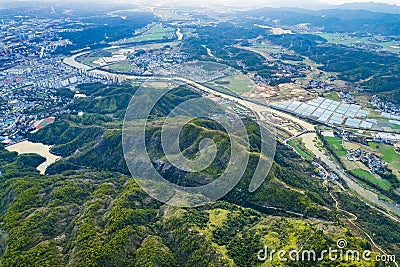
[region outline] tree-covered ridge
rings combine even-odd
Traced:
[[[82,171],[71,171],[62,175],[40,176],[34,173],[1,181],[0,208],[1,212],[2,248],[1,265],[6,266],[242,266],[259,266],[255,253],[266,245],[282,248],[306,241],[313,247],[321,244],[333,246],[337,237],[346,235],[346,231],[341,228],[311,220],[305,221],[266,215],[221,201],[201,208],[182,209],[163,205],[153,200],[138,187],[134,180],[126,176],[108,172]],[[347,241],[355,248],[368,248],[367,242],[347,235]],[[283,243],[275,243],[276,238],[288,241]],[[319,228],[331,229],[323,233]],[[336,266],[327,261],[325,266]]]
[[[299,19],[300,23],[304,23],[304,17],[310,16],[323,24],[335,22],[332,27],[350,24],[353,22],[343,17],[327,16],[323,18],[310,14],[274,10],[261,10],[244,14],[249,15],[255,15],[255,17],[238,16],[236,23],[220,23],[214,26],[208,26],[195,29],[198,36],[188,40],[182,45],[182,50],[190,54],[192,59],[214,61],[225,64],[246,73],[251,72],[256,73],[271,85],[292,82],[290,78],[276,76],[278,69],[285,65],[293,71],[293,77],[301,77],[305,74],[299,71],[307,67],[301,63],[297,66],[281,62],[286,59],[298,61],[305,56],[323,66],[317,67],[324,71],[337,73],[339,79],[352,83],[359,83],[360,87],[370,93],[386,93],[394,98],[397,103],[399,98],[400,71],[398,62],[399,56],[392,53],[381,51],[369,51],[354,47],[331,43],[318,35],[297,33],[276,35],[268,33],[267,30],[258,27],[255,25],[268,25],[276,28],[274,17],[278,14],[283,15],[277,17],[280,26],[284,27],[291,24],[290,19]],[[258,37],[296,53],[292,58],[284,54],[280,60],[273,62],[268,62],[259,54],[239,48],[238,45],[247,46]],[[389,15],[389,24],[400,19],[400,15]],[[368,36],[371,34],[362,28],[361,33],[352,33],[356,36]],[[377,13],[371,19],[380,23],[383,15]],[[365,23],[364,18],[356,17],[357,23]],[[345,27],[345,32],[349,33],[349,28],[356,25],[350,25]],[[208,54],[206,48],[211,50],[213,57]],[[397,25],[389,30],[398,31]],[[393,35],[394,40],[398,40],[398,35]],[[373,27],[377,27],[380,25],[371,25],[367,25]],[[343,32],[338,29],[332,32]],[[339,15],[346,12],[340,10]],[[357,11],[351,12],[360,15]]]
[[[271,26],[276,26],[276,19],[282,25],[288,25],[293,26],[304,23],[308,24],[314,27],[321,27],[327,32],[332,32],[366,34],[380,34],[384,36],[398,36],[400,32],[399,26],[400,18],[400,14],[391,14],[361,10],[327,9],[329,10],[314,10],[282,8],[281,9],[273,8],[262,8],[257,10],[244,11],[238,14],[238,18],[242,21],[254,23],[264,23]]]
[[[89,46],[93,48],[110,46],[105,42],[111,42],[120,40],[129,36],[133,36],[134,32],[152,22],[154,19],[153,15],[148,13],[132,12],[125,12],[125,19],[118,17],[112,17],[107,15],[95,16],[89,18],[83,19],[84,23],[80,31],[68,31],[62,32],[61,36],[72,41],[72,44],[65,47],[61,47],[57,49],[56,53],[68,54],[72,51],[84,48]]]
[[[23,154],[19,155],[15,152],[10,152],[6,150],[4,146],[0,145],[0,178],[7,179],[7,177],[13,177],[19,175],[23,173],[37,172],[36,167],[43,163],[46,159],[36,154]]]
[[[274,249],[292,249],[303,243],[319,251],[335,244],[338,237],[345,237],[351,248],[364,249],[369,248],[368,242],[351,234],[363,235],[353,229],[347,230],[340,218],[348,216],[338,211],[332,198],[320,182],[314,178],[312,166],[283,145],[278,145],[273,167],[266,180],[255,193],[248,192],[250,180],[260,157],[260,141],[258,125],[248,118],[243,119],[250,137],[251,151],[250,161],[243,178],[235,188],[219,202],[199,208],[184,209],[167,206],[154,200],[139,188],[134,179],[130,178],[122,153],[120,110],[105,111],[100,114],[84,110],[84,116],[70,115],[60,118],[53,124],[37,132],[30,139],[55,144],[52,150],[71,147],[75,149],[61,150],[66,156],[49,168],[46,176],[40,176],[35,168],[40,161],[30,160],[32,168],[24,167],[17,163],[23,159],[0,148],[0,154],[9,159],[4,164],[5,173],[0,178],[0,203],[1,265],[10,266],[262,266],[256,257],[258,251],[266,245]],[[399,225],[386,218],[359,201],[344,193],[339,195],[344,207],[350,207],[353,212],[362,210],[359,223],[371,232],[375,229],[366,218],[373,215],[373,222],[378,224],[383,236],[379,241],[388,252],[395,252],[398,240]],[[191,121],[183,130],[182,148],[190,158],[199,152],[191,146],[212,132],[214,140],[220,145],[222,162],[227,154],[228,142],[226,134],[219,125],[205,119]],[[197,97],[196,93],[182,88],[170,94],[156,110],[147,137],[154,160],[163,160],[158,144],[160,127],[164,116],[177,105],[188,98]],[[132,87],[128,84],[120,86],[95,86],[86,88],[88,106],[104,97],[111,91],[132,92]],[[218,168],[212,168],[198,176],[183,175],[181,179],[198,183],[200,179],[213,179],[218,172]],[[337,266],[344,263],[327,261],[312,266]],[[290,266],[308,266],[301,263],[290,262]],[[274,267],[284,265],[274,258]],[[88,129],[100,129],[92,135]]]
[[[330,246],[334,247],[338,237],[346,238],[350,248],[361,250],[371,248],[365,240],[355,237],[339,223],[314,220],[294,219],[270,215],[222,201],[199,208],[184,209],[167,206],[155,201],[140,189],[133,179],[123,175],[104,171],[83,170],[65,172],[61,175],[39,176],[37,172],[25,173],[21,171],[19,176],[13,177],[9,175],[0,179],[0,189],[1,262],[2,266],[261,266],[255,254],[266,245],[271,248],[290,250],[302,244],[319,252]],[[381,217],[376,213],[345,194],[340,195],[347,207],[355,205],[354,209],[365,211],[360,219],[374,229],[378,228],[384,236],[388,231],[396,243],[398,225]],[[337,266],[338,262],[332,262],[327,259],[320,263],[313,263],[313,266]],[[274,265],[281,266],[281,262],[274,258]],[[303,266],[299,263],[290,262],[291,266]],[[388,242],[384,237],[382,242]]]
[[[8,152],[7,150],[5,150],[3,145],[0,145],[0,168],[3,167],[7,164],[14,162],[17,156],[17,155],[16,151],[15,153]]]
[[[393,100],[397,102],[400,99],[399,94],[400,75],[399,56],[385,52],[377,52],[367,51],[347,46],[327,43],[325,39],[318,36],[307,34],[295,34],[293,35],[271,35],[266,37],[274,43],[292,50],[301,55],[306,56],[318,63],[324,65],[319,69],[330,72],[336,72],[339,78],[345,81],[359,83],[361,88],[372,93],[387,93],[393,95]]]
[[[333,220],[332,212],[333,202],[318,180],[312,177],[314,172],[313,167],[283,145],[278,144],[277,153],[273,167],[264,184],[254,194],[250,194],[248,188],[260,158],[266,160],[260,153],[260,135],[258,125],[248,118],[244,118],[250,142],[249,161],[244,176],[234,190],[225,197],[227,201],[252,208],[269,212],[276,212],[264,207],[271,207],[298,213],[308,216]],[[61,154],[64,158],[58,161],[47,170],[47,174],[59,174],[69,170],[90,169],[117,172],[126,175],[130,174],[123,155],[121,123],[116,114],[120,114],[120,109],[102,115],[86,113],[82,116],[70,115],[58,120],[52,125],[43,129],[32,136],[32,140],[56,145],[52,148],[53,153]],[[179,88],[166,95],[156,106],[153,114],[157,115],[148,125],[146,132],[147,149],[156,168],[161,169],[162,175],[173,183],[189,186],[197,186],[206,184],[214,180],[222,174],[230,159],[230,138],[218,124],[206,119],[197,119],[186,125],[180,134],[180,144],[184,154],[189,158],[197,155],[200,142],[206,138],[211,138],[216,144],[218,149],[216,160],[205,170],[199,173],[184,172],[171,165],[164,157],[161,145],[161,129],[164,116],[176,106],[188,99],[198,97],[198,94],[183,88]],[[96,84],[79,89],[88,94],[88,98],[84,100],[87,107],[83,112],[91,111],[92,102],[96,103],[104,97],[113,97],[112,92],[116,90],[123,95],[127,92],[131,92],[135,89],[128,85],[118,86],[102,86]],[[125,103],[124,97],[115,99]],[[284,168],[289,165],[293,168]],[[123,104],[121,109],[126,108]]]

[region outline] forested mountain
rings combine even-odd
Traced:
[[[128,104],[125,100],[123,90],[128,95],[136,89],[126,85],[104,87],[93,93],[93,98],[82,99],[74,104],[78,107],[84,107],[89,111],[107,115],[86,114],[82,116],[67,116],[57,121],[53,125],[34,134],[30,139],[55,145],[52,149],[53,153],[63,156],[63,160],[58,161],[48,169],[48,173],[59,174],[69,170],[77,170],[85,168],[116,172],[130,175],[123,156],[121,124],[118,119]],[[273,170],[268,178],[269,183],[254,194],[249,194],[247,188],[259,160],[260,140],[258,136],[256,125],[247,118],[246,122],[252,148],[249,165],[244,178],[233,192],[226,197],[232,202],[253,207],[273,206],[284,209],[294,198],[296,204],[291,207],[292,211],[302,213],[312,217],[333,218],[329,211],[333,204],[328,194],[316,194],[315,192],[324,191],[319,182],[311,177],[313,173],[313,167],[304,162],[289,149],[279,143],[278,153]],[[198,147],[199,142],[205,138],[211,138],[216,142],[219,149],[216,158],[220,159],[203,172],[194,176],[189,173],[183,173],[174,168],[162,168],[169,169],[168,173],[163,173],[175,183],[196,186],[208,183],[216,178],[224,169],[229,159],[230,140],[228,136],[209,120],[197,120],[183,128],[180,141],[187,146],[183,151],[189,158],[197,152],[191,148]],[[158,114],[159,120],[177,105],[186,99],[200,96],[189,89],[179,88],[166,95],[153,111]],[[161,138],[160,133],[162,123],[154,123],[155,126],[150,126],[145,130],[148,132],[146,140],[148,152],[153,156],[153,162],[162,162]],[[110,109],[109,100],[115,99],[115,109]],[[291,170],[284,168],[291,164],[297,166]],[[84,86],[80,89],[89,94],[90,90]],[[118,91],[122,97],[116,97],[112,92]],[[213,129],[211,136],[207,129]],[[292,190],[292,186],[300,190]],[[161,164],[169,165],[168,161]],[[91,85],[95,88],[100,85]]]
[[[372,1],[370,2],[364,2],[366,3],[361,2],[347,3],[340,5],[336,7],[342,9],[355,10],[364,10],[376,12],[399,14],[400,12],[400,7],[396,5],[385,4],[383,3],[377,3]]]
[[[55,123],[30,136],[31,140],[55,144],[52,151],[64,157],[48,169],[46,176],[40,176],[34,168],[44,160],[33,155],[19,156],[0,148],[1,157],[0,168],[4,172],[0,178],[1,264],[7,266],[256,266],[261,263],[257,258],[257,252],[267,245],[288,250],[297,244],[305,242],[319,253],[328,246],[334,247],[338,238],[345,238],[352,249],[371,249],[371,244],[354,229],[346,229],[340,218],[347,215],[336,209],[334,200],[318,180],[313,177],[313,167],[283,145],[278,146],[273,169],[266,180],[256,192],[248,193],[249,180],[259,156],[257,130],[250,118],[245,118],[254,154],[244,178],[223,200],[198,208],[178,208],[165,205],[153,199],[140,189],[134,179],[130,178],[123,158],[121,140],[121,112],[127,104],[124,97],[118,98],[112,92],[130,95],[137,89],[129,85],[109,86],[93,84],[80,87],[89,97],[75,102],[76,107],[87,107],[87,112],[83,116],[69,115],[57,119]],[[347,193],[331,192],[340,200],[340,204],[358,215],[360,223],[369,230],[379,231],[381,244],[390,252],[398,253],[396,246],[400,241],[399,226]],[[165,112],[187,98],[196,97],[196,93],[181,87],[168,95],[161,106],[156,106],[155,120],[160,120]],[[193,121],[185,130],[188,139],[207,136],[207,127],[218,131],[218,126],[204,120]],[[213,168],[195,177],[185,174],[178,183],[189,182],[200,183],[214,178]],[[148,136],[150,150],[154,155],[158,154],[158,127],[156,123]],[[227,148],[224,139],[224,132],[220,131],[213,137],[219,141],[222,155]],[[312,262],[313,266],[338,266],[339,262],[327,259],[321,262]],[[287,262],[292,266],[304,266],[297,262]],[[276,265],[282,264],[274,259]]]

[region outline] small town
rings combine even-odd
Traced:
[[[51,58],[50,57],[25,62],[5,70],[0,73],[0,101],[1,105],[0,110],[0,142],[4,144],[9,144],[24,139],[27,133],[36,129],[35,124],[41,120],[50,117],[54,117],[73,112],[67,108],[73,100],[75,85],[79,84],[97,82],[107,82],[107,81],[86,75],[80,71],[62,63],[61,58]]]
[[[373,153],[370,153],[360,148],[359,149],[353,150],[354,149],[348,150],[347,159],[350,161],[359,161],[363,163],[369,168],[369,172],[372,174],[384,174],[388,171],[386,171],[387,163]]]
[[[371,104],[379,110],[385,113],[384,115],[389,118],[394,118],[392,119],[400,120],[400,106],[397,105],[389,101],[382,100],[381,98],[376,95],[373,95],[371,99]]]

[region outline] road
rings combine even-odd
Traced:
[[[379,247],[371,236],[371,235],[366,232],[366,231],[356,224],[356,222],[358,219],[358,217],[354,214],[345,210],[340,208],[340,204],[338,200],[333,196],[332,192],[330,192],[328,187],[325,184],[326,189],[329,193],[332,199],[334,200],[336,209],[350,216],[347,219],[350,224],[351,224],[367,237],[375,249],[384,255],[390,255],[384,251],[381,247]],[[395,266],[398,267],[399,267],[398,263],[396,262],[394,262]],[[400,221],[396,219],[395,219],[398,223]]]
[[[312,133],[316,133],[316,131],[314,130],[308,130],[304,131],[298,134],[291,137],[284,141],[285,145],[286,144],[291,141],[296,139],[304,135]]]

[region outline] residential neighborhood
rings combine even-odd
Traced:
[[[360,148],[356,150],[352,149],[348,150],[347,159],[350,161],[359,161],[363,163],[369,168],[369,172],[372,174],[384,174],[388,171],[386,170],[387,166],[387,163],[377,156],[376,154],[368,152]]]

